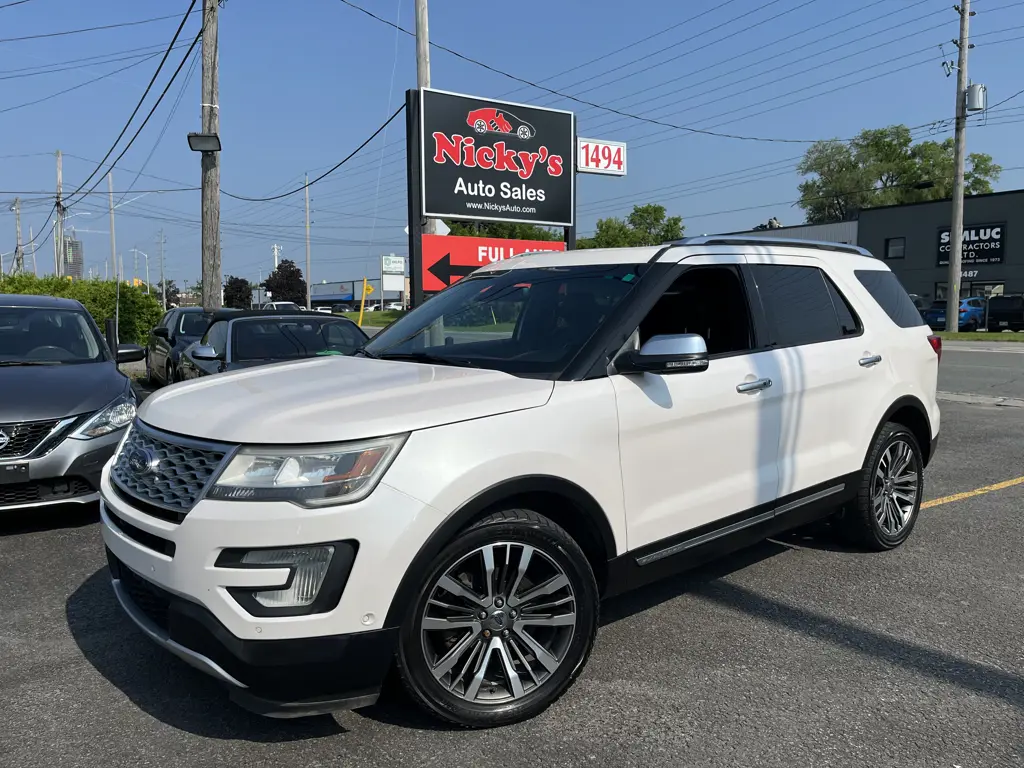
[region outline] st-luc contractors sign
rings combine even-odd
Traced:
[[[575,130],[573,113],[456,94],[423,88],[420,110],[420,137],[422,216],[430,218],[456,218],[518,222],[567,227],[574,224],[575,175],[574,170]]]
[[[962,264],[998,264],[1004,262],[1006,245],[1007,229],[1006,222],[975,225],[965,225],[963,231]],[[950,227],[939,228],[938,239],[938,265],[944,266],[949,264],[951,248]]]

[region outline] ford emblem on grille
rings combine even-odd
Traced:
[[[143,448],[135,448],[130,452],[126,458],[127,466],[134,475],[140,476],[155,472],[159,464],[159,459],[150,450]]]
[[[11,438],[2,430],[0,430],[0,449],[3,449],[9,443]]]

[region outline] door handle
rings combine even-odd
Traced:
[[[859,365],[863,367],[869,367],[879,363],[883,360],[881,355],[874,355],[859,359]]]
[[[746,393],[760,391],[768,388],[772,386],[772,381],[768,378],[763,378],[755,381],[742,383],[736,386],[736,391],[740,393]]]

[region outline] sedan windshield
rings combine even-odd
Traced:
[[[211,314],[200,312],[182,312],[179,324],[179,334],[185,336],[199,337],[203,336],[210,322]]]
[[[233,324],[232,349],[231,356],[233,361],[284,360],[326,355],[350,355],[367,341],[367,336],[354,324],[342,318],[312,316],[308,318],[277,318],[269,317],[237,320]]]
[[[461,280],[387,328],[365,347],[367,356],[487,368],[535,378],[556,378],[631,291],[638,278],[642,264],[528,268],[488,272]]]
[[[2,307],[0,311],[0,365],[68,364],[98,362],[107,359],[103,343],[90,319],[84,312],[70,309],[19,307]]]

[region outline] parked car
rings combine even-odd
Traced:
[[[341,303],[339,304],[335,304],[331,306],[331,310],[332,314],[341,314],[356,311],[357,308],[353,307],[353,305],[346,303]]]
[[[960,300],[958,329],[962,331],[975,331],[985,326],[985,299],[978,297],[971,297]],[[946,299],[934,301],[923,314],[924,321],[934,330],[944,330],[946,326]]]
[[[235,701],[265,715],[295,715],[370,705],[394,665],[412,697],[430,713],[463,726],[498,726],[534,716],[559,697],[581,672],[596,638],[599,600],[829,515],[849,540],[870,550],[891,550],[907,540],[916,523],[923,491],[923,469],[934,454],[940,423],[936,389],[941,347],[886,264],[853,246],[720,236],[692,238],[665,246],[530,254],[480,268],[392,324],[355,355],[240,372],[149,397],[103,480],[103,528],[115,593],[129,616],[157,643],[225,683]],[[500,333],[461,331],[475,314],[501,319]],[[804,583],[836,575],[801,573]]]
[[[305,308],[293,302],[280,301],[282,302],[268,302],[263,304],[259,309],[268,310],[302,311],[306,311]]]
[[[174,383],[181,353],[190,345],[200,339],[205,332],[210,320],[210,313],[205,311],[200,307],[184,307],[170,310],[165,314],[156,327],[150,331],[147,347],[146,362],[146,373],[148,382],[166,385]]]
[[[1005,330],[1024,331],[1024,296],[1018,295],[996,295],[989,298],[987,312],[987,327],[989,331],[1001,331]]]
[[[264,365],[273,362],[318,356],[351,354],[366,343],[368,336],[353,322],[344,318],[303,312],[255,311],[229,311],[215,312],[202,339],[185,350],[181,357],[179,369],[182,381],[212,374]]]
[[[30,295],[0,295],[0,496],[0,512],[72,502],[78,504],[97,501],[101,469],[114,452],[124,430],[135,416],[136,398],[128,378],[118,370],[117,363],[143,360],[144,348],[130,344],[119,345],[116,361],[90,315],[79,302],[68,299]]]
[[[387,311],[400,311],[404,310],[404,306],[402,302],[386,302],[383,308]]]
[[[331,314],[332,312],[331,307],[327,306],[314,307],[314,311],[325,314]]]

